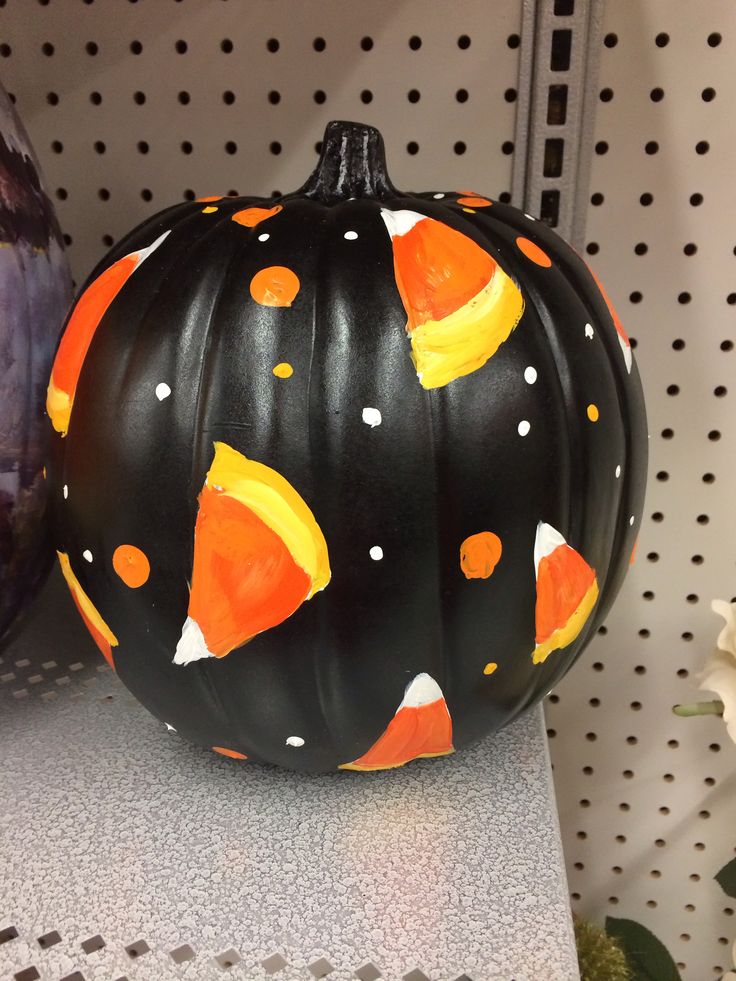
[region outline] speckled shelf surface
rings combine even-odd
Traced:
[[[24,981],[167,981],[171,979],[341,979],[431,981],[574,981],[578,978],[561,847],[541,709],[474,748],[446,759],[416,762],[399,771],[370,774],[339,773],[310,777],[225,759],[188,745],[141,709],[104,664],[80,626],[56,576],[35,607],[23,633],[2,655],[0,666],[0,727],[3,763],[0,773],[0,978]]]

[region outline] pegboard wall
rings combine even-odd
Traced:
[[[6,0],[1,11],[0,78],[12,94],[44,168],[65,236],[75,279],[80,283],[110,245],[148,215],[185,199],[225,193],[265,195],[296,190],[316,165],[323,129],[330,119],[351,119],[378,126],[385,138],[390,175],[396,186],[416,190],[455,187],[460,176],[466,184],[510,196],[521,22],[520,0],[494,0],[491,31],[486,0],[463,0],[461,17],[440,17],[434,0],[351,2],[305,0],[59,0]]]
[[[677,719],[670,712],[672,703],[696,699],[696,674],[720,627],[708,602],[735,594],[733,517],[728,507],[736,433],[732,387],[736,306],[736,236],[727,219],[734,211],[736,12],[731,0],[711,0],[699,6],[668,0],[608,0],[605,7],[585,249],[634,340],[648,403],[650,431],[650,489],[636,563],[605,627],[547,705],[547,715],[573,908],[588,917],[623,916],[643,922],[667,944],[688,981],[718,976],[728,968],[736,916],[712,876],[734,853],[732,797],[736,754],[719,719]],[[359,119],[383,130],[394,183],[413,189],[471,186],[499,197],[511,191],[521,23],[521,0],[463,0],[449,7],[427,0],[344,2],[333,0],[228,0],[5,0],[0,11],[0,71],[31,136],[55,199],[78,283],[116,239],[150,213],[185,198],[232,191],[264,194],[296,188],[312,168],[324,124],[331,118]]]
[[[736,152],[735,112],[736,8],[729,0],[712,0],[700,6],[661,0],[608,2],[605,9],[585,252],[611,294],[634,343],[647,401],[650,437],[650,470],[646,509],[635,563],[608,621],[546,707],[573,909],[593,917],[620,916],[643,922],[663,940],[688,980],[718,977],[731,967],[731,944],[736,933],[733,905],[712,877],[734,854],[734,803],[736,751],[719,718],[680,719],[671,714],[671,705],[711,697],[697,690],[697,675],[723,623],[709,610],[712,597],[730,599],[736,594],[734,517],[732,503],[735,443],[736,231],[730,217],[736,210],[732,170]]]

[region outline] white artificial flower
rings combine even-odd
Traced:
[[[729,603],[723,600],[712,600],[711,609],[725,620],[725,624],[717,639],[717,649],[709,656],[701,676],[700,690],[714,691],[723,704],[723,717],[729,737],[736,744],[736,603]]]

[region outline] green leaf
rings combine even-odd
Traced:
[[[736,898],[736,858],[725,865],[714,877],[718,882],[723,890],[728,896]]]
[[[673,960],[666,948],[648,929],[632,920],[607,917],[605,923],[606,932],[616,940],[625,953],[632,975],[632,981],[681,981],[681,977]]]

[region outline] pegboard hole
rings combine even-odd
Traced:
[[[507,46],[511,49],[515,49],[519,47],[521,39],[519,35],[514,33],[507,37]]]
[[[708,35],[707,42],[710,47],[715,47],[719,46],[722,40],[722,35],[718,32],[713,32]]]
[[[224,38],[220,44],[220,48],[223,53],[228,54],[232,53],[234,49],[234,44],[232,40],[228,38]]]
[[[410,141],[406,147],[407,152],[411,155],[416,155],[419,150],[419,144],[415,141]]]
[[[467,50],[471,45],[471,38],[467,34],[463,34],[458,37],[457,42],[458,47],[462,50]]]
[[[643,242],[639,242],[634,246],[634,251],[637,256],[642,256],[648,253],[648,248],[647,244]]]
[[[712,102],[716,97],[716,92],[715,88],[711,87],[707,87],[702,90],[701,95],[702,100],[706,102]]]
[[[697,250],[697,245],[694,243],[688,243],[683,247],[683,251],[686,256],[691,256],[696,254]]]
[[[704,202],[704,197],[702,193],[696,192],[691,195],[689,199],[690,204],[695,207],[699,206]]]
[[[326,100],[326,93],[322,90],[316,90],[313,95],[313,99],[315,103],[319,104],[323,104]]]
[[[455,95],[456,101],[460,103],[464,103],[468,101],[469,94],[467,90],[462,88],[457,90]],[[418,101],[418,98],[412,100],[410,96],[410,101]],[[417,90],[412,90],[413,92]]]
[[[360,45],[361,49],[366,52],[371,51],[374,45],[373,39],[369,36],[364,36],[361,40]]]
[[[414,35],[409,38],[408,43],[409,47],[412,51],[416,51],[420,49],[422,45],[422,39],[418,35]]]
[[[323,37],[319,36],[314,38],[312,45],[315,52],[321,53],[326,49],[327,45],[326,41]]]
[[[139,55],[143,52],[143,47],[142,43],[138,40],[133,40],[130,44],[130,51],[135,55]]]
[[[102,95],[96,91],[92,91],[89,97],[92,104],[96,105],[100,105],[102,102]]]
[[[609,87],[604,87],[599,94],[599,98],[601,102],[607,103],[613,100],[614,94],[613,90]]]
[[[266,43],[267,50],[272,53],[278,52],[280,47],[280,42],[275,38],[269,38]]]
[[[662,101],[665,95],[664,89],[660,87],[654,87],[650,92],[650,100],[656,103]]]

